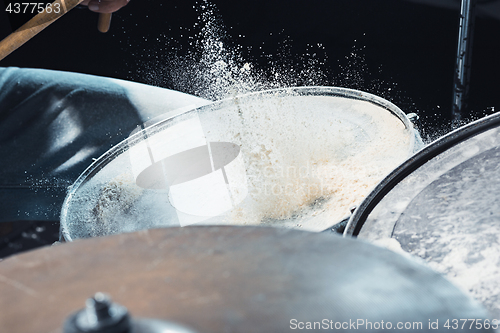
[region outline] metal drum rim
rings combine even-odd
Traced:
[[[500,111],[470,123],[451,132],[431,143],[427,145],[396,168],[380,182],[376,186],[355,210],[349,219],[343,234],[344,237],[357,237],[369,215],[384,197],[399,183],[412,173],[429,161],[450,148],[473,137],[496,127],[500,126]]]
[[[218,101],[177,114],[157,122],[130,136],[111,148],[98,158],[83,171],[76,180],[69,188],[62,206],[60,217],[60,241],[73,241],[66,226],[67,222],[68,208],[75,192],[93,176],[113,160],[118,155],[128,150],[128,146],[143,138],[143,131],[162,126],[170,122],[174,119],[182,115],[189,113],[221,108],[227,105],[234,105],[235,101],[241,99],[252,98],[260,95],[276,97],[285,96],[333,96],[365,101],[369,102],[388,111],[398,118],[404,125],[407,130],[412,130],[413,126],[404,112],[394,104],[376,95],[362,91],[348,88],[324,86],[305,86],[301,87],[279,88],[254,92],[232,97]],[[414,135],[410,135],[410,151],[412,151],[415,143]]]

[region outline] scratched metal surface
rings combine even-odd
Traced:
[[[134,316],[172,320],[202,332],[290,332],[290,320],[307,321],[321,321],[325,319],[341,322],[357,319],[376,321],[420,321],[426,324],[429,319],[466,318],[487,318],[484,309],[462,293],[441,276],[420,263],[364,242],[328,234],[320,234],[301,231],[258,227],[187,227],[159,229],[77,241],[18,255],[0,262],[0,332],[58,332],[65,317],[83,306],[83,301],[97,291],[107,292],[119,303],[126,306]]]

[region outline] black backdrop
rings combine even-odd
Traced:
[[[324,75],[316,79],[314,83],[350,87],[375,93],[392,101],[406,112],[417,112],[428,129],[440,128],[449,123],[455,54],[459,14],[458,10],[445,9],[399,0],[241,0],[237,1],[213,0],[227,33],[224,40],[229,49],[239,45],[244,58],[260,69],[268,72],[272,66],[303,68],[308,66],[309,54],[315,53],[320,62],[315,64]],[[114,14],[110,31],[106,34],[99,33],[96,28],[97,15],[85,9],[74,9],[1,62],[0,66],[31,67],[64,70],[127,79],[200,94],[200,91],[186,84],[180,85],[167,72],[165,65],[172,61],[172,50],[175,49],[177,58],[196,57],[196,47],[191,46],[193,37],[203,1],[181,0],[132,0],[129,5]],[[500,72],[500,21],[490,18],[478,17],[475,31],[470,102],[471,118],[487,114],[500,107],[497,82]],[[302,76],[290,84],[295,85],[308,85],[307,77]]]

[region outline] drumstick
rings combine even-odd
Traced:
[[[12,33],[0,42],[0,61],[29,40],[49,25],[72,9],[84,0],[55,0],[52,4],[48,4],[42,12],[38,14],[14,32]],[[98,28],[102,32],[106,32],[109,28],[111,14],[100,14]],[[101,30],[101,26],[106,28]]]
[[[12,52],[21,46],[49,25],[72,9],[84,0],[55,0],[52,4],[48,4],[44,10],[8,36],[0,42],[0,61]]]
[[[112,14],[113,13],[100,13],[98,21],[98,30],[103,33],[105,33],[109,31],[110,25]]]

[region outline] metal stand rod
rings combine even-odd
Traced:
[[[457,51],[457,55],[455,68],[452,113],[452,120],[455,126],[459,123],[467,109],[467,100],[469,89],[471,66],[473,36],[475,21],[475,13],[477,0],[462,0]]]

